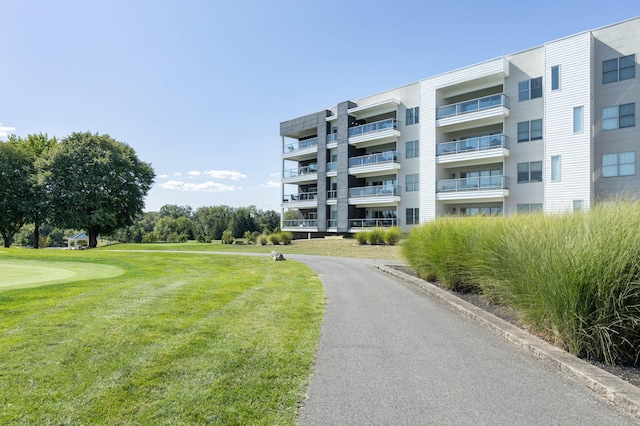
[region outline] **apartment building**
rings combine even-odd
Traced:
[[[404,229],[448,215],[503,215],[540,211],[550,214],[582,210],[618,195],[640,196],[640,176],[636,171],[636,154],[640,148],[640,130],[636,125],[635,106],[640,100],[640,86],[636,70],[640,41],[640,17],[555,40],[527,50],[465,67],[362,99],[341,102],[322,111],[280,123],[282,142],[282,211],[294,210],[297,219],[283,219],[282,230],[321,235],[354,233],[367,228],[397,226]]]

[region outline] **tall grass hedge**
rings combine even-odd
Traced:
[[[403,254],[414,269],[426,280],[436,280],[450,289],[481,292],[492,301],[514,307],[523,322],[541,336],[576,355],[613,364],[640,365],[640,202],[621,201],[614,204],[601,204],[584,213],[557,215],[516,215],[503,218],[480,218],[444,219],[413,229],[403,247]]]

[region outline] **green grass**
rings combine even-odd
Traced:
[[[218,241],[211,243],[198,243],[194,242],[182,243],[156,243],[134,244],[115,244],[100,248],[100,250],[152,250],[203,251],[226,252],[269,253],[273,250],[277,250],[285,255],[290,254],[298,254],[328,256],[336,256],[360,258],[368,258],[397,260],[402,259],[400,245],[392,246],[381,245],[377,246],[360,246],[355,239],[348,239],[326,239],[294,240],[288,245],[244,245],[222,244]]]
[[[0,291],[0,424],[294,424],[310,376],[321,324],[324,300],[321,283],[308,267],[296,262],[274,262],[267,258],[210,255],[194,256],[188,253],[122,253],[99,250],[72,252],[63,251],[2,249],[2,262],[37,265],[65,269],[64,261],[85,265],[93,271],[96,265],[118,268],[125,272],[116,277],[86,279],[31,288]]]

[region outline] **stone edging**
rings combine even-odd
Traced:
[[[640,419],[640,389],[616,376],[572,355],[488,312],[428,282],[383,265],[375,264],[375,268],[410,284],[416,287],[477,322],[546,363],[553,366],[584,385],[590,389]]]

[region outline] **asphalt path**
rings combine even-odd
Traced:
[[[293,255],[286,257],[307,263],[319,276],[325,287],[327,302],[315,368],[305,403],[298,420],[301,425],[597,425],[622,425],[639,424],[638,420],[568,377],[417,289],[374,269],[371,260]]]

